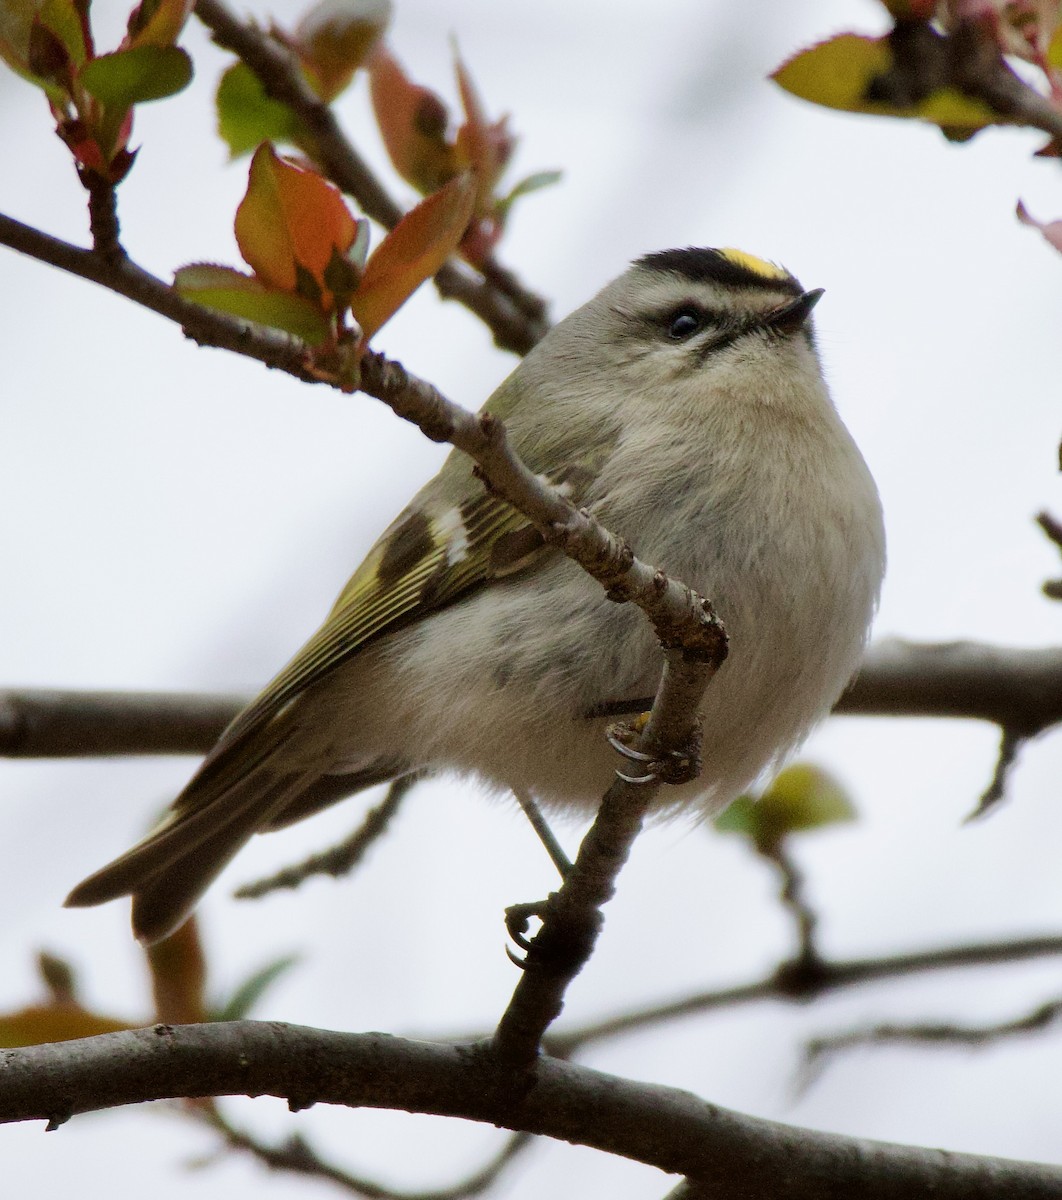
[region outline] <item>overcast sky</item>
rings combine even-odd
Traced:
[[[826,295],[815,312],[820,345],[837,404],[876,475],[885,507],[891,560],[875,634],[934,640],[973,638],[1020,645],[1058,644],[1061,610],[1038,592],[1059,561],[1030,519],[1044,506],[1062,515],[1058,454],[1062,259],[1012,217],[1019,195],[1039,217],[1062,216],[1056,161],[1030,158],[1041,136],[993,130],[958,148],[929,127],[828,113],[785,96],[765,76],[796,48],[844,28],[881,29],[878,4],[591,0],[400,0],[391,44],[415,76],[452,98],[448,38],[453,33],[491,111],[509,111],[522,140],[513,174],[562,167],[565,181],[519,206],[501,256],[564,314],[644,251],[683,245],[735,245],[780,262]],[[0,393],[0,686],[255,690],[313,630],[363,552],[444,455],[371,398],[338,396],[186,342],[175,327],[93,287],[0,249],[4,383]],[[270,994],[256,1015],[336,1028],[428,1032],[489,1028],[517,978],[504,954],[503,907],[551,889],[550,866],[519,816],[453,782],[415,792],[394,832],[356,877],[247,905],[230,899],[231,886],[332,842],[354,825],[372,794],[247,849],[201,906],[217,995],[275,955],[298,949],[304,959]],[[857,955],[1062,928],[1058,872],[1062,738],[1025,749],[1005,809],[979,825],[960,824],[992,775],[997,735],[974,724],[834,719],[804,749],[846,782],[862,819],[801,845],[829,952]],[[586,1061],[634,1077],[671,1083],[744,1111],[865,1136],[1030,1158],[1056,1159],[1062,1045],[1050,1034],[982,1051],[872,1051],[848,1057],[801,1097],[791,1087],[803,1037],[873,1020],[1010,1018],[1062,992],[1060,965],[1044,963],[868,989],[802,1010],[768,1004],[602,1045]],[[34,954],[42,945],[73,960],[92,1003],[117,1015],[147,1015],[144,972],[121,905],[74,913],[58,907],[69,886],[134,840],[190,774],[190,760],[1,765],[0,1011],[35,998]],[[769,874],[734,842],[676,822],[644,836],[609,908],[601,949],[569,995],[572,1021],[699,988],[753,979],[789,945]],[[199,74],[190,91],[137,113],[139,160],[119,194],[127,249],[160,275],[187,261],[237,262],[231,219],[246,183],[246,160],[231,166],[212,130],[211,91],[224,61],[193,22],[185,38]],[[47,1138],[38,1124],[0,1131],[10,1194],[174,1197],[327,1195],[327,1185],[292,1182],[234,1158],[190,1180],[182,1166],[212,1149],[212,1138],[162,1110],[79,1118]],[[234,1102],[232,1112],[263,1131],[303,1130],[351,1167],[408,1187],[443,1183],[498,1139],[494,1130],[405,1116],[320,1110],[294,1118],[272,1100]],[[19,80],[0,77],[0,210],[72,240],[84,240],[83,195],[38,95]],[[378,344],[460,403],[476,408],[514,365],[471,316],[424,289],[383,333]],[[668,1183],[654,1171],[570,1147],[539,1147],[501,1188],[515,1200],[553,1194],[661,1197]],[[365,154],[387,172],[360,82],[338,105]],[[292,22],[300,7],[281,1],[253,9]]]

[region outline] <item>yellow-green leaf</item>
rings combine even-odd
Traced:
[[[290,333],[312,344],[322,343],[329,334],[329,325],[321,311],[303,297],[292,292],[272,290],[260,281],[230,268],[208,264],[193,264],[179,269],[175,274],[175,287],[182,296],[206,307]]]
[[[265,142],[297,143],[304,128],[290,107],[268,96],[258,76],[242,62],[236,62],[223,73],[216,94],[216,105],[219,134],[227,144],[232,159],[252,151]]]
[[[749,838],[761,853],[769,854],[791,834],[854,820],[857,815],[847,792],[827,771],[810,763],[798,763],[785,768],[759,798],[740,796],[715,821],[715,828],[722,832],[738,832]]]
[[[86,20],[84,20],[76,0],[43,0],[38,9],[37,19],[44,26],[57,36],[64,45],[72,61],[79,67],[94,53]]]
[[[477,185],[470,173],[462,173],[412,209],[387,236],[368,259],[360,284],[351,302],[351,308],[367,340],[384,324],[424,280],[435,274],[461,241],[472,215]]]
[[[866,98],[872,82],[889,71],[893,61],[888,39],[845,33],[813,46],[789,59],[770,76],[791,94],[820,105],[849,112],[921,119],[950,130],[972,132],[997,122],[998,118],[985,104],[969,98],[952,88],[938,89],[916,105],[894,105]]]
[[[77,1039],[139,1027],[136,1024],[101,1015],[71,1004],[28,1006],[16,1012],[0,1015],[0,1046],[10,1048]]]
[[[107,107],[122,111],[138,103],[165,98],[179,92],[191,81],[193,70],[191,60],[185,51],[178,47],[147,44],[99,56],[87,63],[80,73],[79,80],[86,90]]]
[[[129,30],[125,45],[132,46],[154,45],[159,46],[172,46],[181,32],[194,6],[194,0],[145,0],[132,14],[129,21]]]

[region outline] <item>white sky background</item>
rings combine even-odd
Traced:
[[[880,29],[879,7],[870,0],[810,4],[516,0],[399,0],[392,45],[416,78],[453,97],[447,36],[453,32],[492,112],[510,111],[522,137],[516,172],[563,167],[564,184],[520,204],[501,257],[566,313],[645,250],[692,244],[735,245],[782,262],[826,295],[816,312],[820,344],[838,404],[877,477],[885,504],[891,562],[876,632],[925,639],[968,637],[1025,645],[1058,643],[1061,611],[1038,592],[1059,561],[1030,519],[1043,506],[1062,512],[1057,462],[1061,259],[1011,215],[1018,195],[1042,218],[1062,214],[1056,162],[1030,159],[1038,135],[990,132],[955,148],[931,128],[827,113],[787,97],[764,77],[796,48],[844,28]],[[368,397],[345,398],[184,341],[175,327],[97,288],[0,250],[0,553],[0,686],[256,690],[312,631],[363,552],[444,454]],[[416,792],[393,833],[351,881],[315,883],[253,906],[231,901],[230,887],[343,836],[372,797],[358,799],[244,852],[202,906],[214,991],[221,995],[269,958],[297,949],[304,959],[268,996],[255,1015],[335,1028],[425,1032],[488,1029],[517,981],[504,953],[503,907],[551,889],[550,865],[521,819],[463,784]],[[1062,991],[1062,968],[1048,962],[863,989],[805,1009],[770,1004],[693,1020],[598,1047],[586,1060],[620,1074],[674,1084],[740,1110],[847,1133],[1018,1157],[1056,1159],[1062,1045],[1051,1033],[981,1051],[882,1050],[850,1055],[801,1097],[791,1087],[803,1037],[870,1021],[1007,1019]],[[971,724],[847,719],[830,722],[805,749],[849,784],[863,819],[800,845],[830,953],[858,955],[1062,928],[1058,871],[1062,738],[1028,746],[1012,783],[1010,803],[987,823],[960,825],[992,774],[997,736]],[[35,999],[34,953],[42,945],[76,962],[90,1002],[117,1015],[147,1012],[144,972],[121,904],[79,913],[58,908],[69,886],[136,838],[191,771],[190,760],[0,764],[0,1011]],[[758,975],[789,946],[770,875],[734,842],[676,824],[646,834],[622,878],[597,955],[569,993],[572,1021]],[[238,261],[230,224],[246,181],[246,160],[231,167],[212,131],[211,90],[224,61],[193,22],[185,39],[199,70],[191,91],[137,113],[138,164],[119,192],[125,241],[134,258],[161,275],[190,260]],[[214,1141],[162,1109],[79,1118],[46,1138],[37,1124],[0,1130],[9,1194],[171,1197],[329,1195],[329,1184],[291,1181],[235,1157],[190,1178],[182,1168]],[[293,1118],[274,1100],[233,1103],[237,1118],[278,1134],[299,1128],[347,1165],[409,1188],[444,1183],[498,1139],[495,1130],[411,1117],[320,1109]],[[84,195],[36,93],[7,76],[0,81],[0,210],[82,242]],[[379,345],[460,402],[476,408],[513,365],[469,314],[424,290],[382,334]],[[500,1190],[515,1200],[551,1195],[663,1196],[669,1183],[652,1170],[569,1147],[539,1146]],[[362,149],[386,172],[361,83],[339,105]],[[254,9],[291,22],[301,7],[280,0]],[[118,4],[101,5],[116,39]]]

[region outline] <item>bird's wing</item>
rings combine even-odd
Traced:
[[[549,551],[540,535],[522,514],[501,500],[484,492],[460,505],[432,510],[410,507],[380,539],[343,590],[322,627],[227,730],[219,747],[232,745],[275,717],[292,699],[376,639],[440,610],[484,582],[518,571]]]

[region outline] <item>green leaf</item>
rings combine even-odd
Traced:
[[[214,1014],[213,1019],[219,1021],[238,1020],[244,1018],[275,981],[299,961],[299,956],[292,955],[280,958],[268,964],[256,972],[241,984],[225,1004]]]
[[[272,99],[267,95],[258,77],[241,61],[226,70],[220,81],[216,95],[219,134],[228,145],[231,158],[235,159],[256,149],[262,143],[268,141],[296,144],[303,131],[299,120],[288,106]]]
[[[534,173],[520,181],[503,197],[497,201],[495,211],[499,218],[504,218],[515,201],[524,196],[547,187],[554,186],[562,179],[563,173],[558,170],[548,170]]]
[[[754,797],[748,794],[741,794],[725,810],[714,819],[713,824],[717,831],[725,833],[738,833],[754,840],[757,823],[755,811],[756,801]]]
[[[894,64],[888,40],[845,33],[813,46],[789,59],[770,77],[791,94],[819,105],[848,112],[920,119],[936,124],[949,131],[972,133],[1000,120],[987,105],[969,98],[952,88],[939,88],[917,104],[904,106],[866,99],[868,90],[875,79],[888,73]]]
[[[714,822],[718,831],[740,833],[753,841],[760,853],[769,854],[791,834],[854,820],[857,815],[848,794],[828,772],[810,763],[797,763],[783,770],[758,799],[746,795],[738,798]]]
[[[324,342],[330,328],[322,313],[302,297],[289,292],[269,289],[258,280],[230,268],[204,264],[194,264],[179,269],[175,274],[175,287],[182,296],[206,307],[290,333],[312,344]]]
[[[88,27],[76,0],[44,0],[38,7],[38,20],[61,40],[75,65],[79,66],[92,56],[93,48],[87,31]]]
[[[185,51],[175,46],[142,45],[104,55],[90,61],[80,72],[79,79],[87,91],[107,107],[125,111],[137,103],[165,98],[182,90],[191,80],[193,72],[191,60]]]

